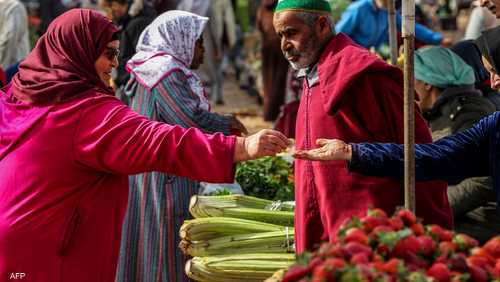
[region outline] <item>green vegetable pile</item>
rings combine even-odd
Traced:
[[[278,156],[274,157],[265,157],[257,160],[247,161],[238,165],[236,172],[236,180],[241,186],[245,194],[251,196],[275,201],[279,200],[284,201],[294,201],[294,195],[293,169],[291,164],[281,157]]]

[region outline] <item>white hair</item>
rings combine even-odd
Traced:
[[[313,27],[320,16],[325,16],[333,34],[335,34],[335,24],[333,19],[331,15],[329,14],[325,14],[306,12],[299,12],[295,15],[299,18],[307,25],[310,27]]]

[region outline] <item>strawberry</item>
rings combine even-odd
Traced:
[[[500,258],[500,236],[497,236],[492,238],[488,241],[486,243],[483,247],[483,249],[496,259]]]
[[[417,223],[415,224],[414,224],[410,227],[414,234],[414,235],[419,236],[424,235],[425,231],[424,226],[422,224],[418,223]]]
[[[452,276],[451,281],[454,282],[465,282],[469,281],[470,277],[470,274],[468,273],[464,273],[456,272],[452,271],[451,274]]]
[[[465,254],[461,253],[457,254],[452,255],[448,261],[448,264],[451,270],[461,272],[466,272],[468,271],[468,267],[466,258]]]
[[[487,282],[488,280],[488,275],[486,271],[482,268],[478,266],[474,266],[474,265],[469,267],[469,271],[471,276],[471,281],[476,282]]]
[[[403,281],[414,282],[427,282],[431,281],[426,275],[420,272],[415,271],[415,272],[410,273],[406,279]]]
[[[311,282],[324,282],[335,281],[334,272],[327,266],[323,264],[315,268],[312,273],[312,277]]]
[[[469,267],[474,266],[478,266],[482,268],[485,268],[489,263],[487,259],[483,257],[475,255],[473,255],[467,258],[467,263]]]
[[[375,261],[370,264],[373,268],[374,269],[378,272],[383,272],[385,271],[384,266],[385,268],[385,263],[381,261]]]
[[[417,237],[420,247],[420,253],[425,256],[429,256],[433,254],[435,252],[436,248],[436,242],[430,236],[426,235],[422,236]]]
[[[479,242],[473,238],[467,235],[463,234],[458,234],[453,237],[453,243],[455,243],[457,245],[458,249],[464,251],[478,246],[479,244]]]
[[[395,217],[391,217],[393,218],[390,218],[388,223],[391,228],[396,231],[402,230],[404,227],[404,223],[401,218]]]
[[[379,208],[372,208],[374,209],[369,209],[367,213],[368,216],[376,217],[387,218],[387,213],[383,210]]]
[[[369,259],[367,255],[364,253],[358,253],[354,255],[351,258],[350,262],[355,265],[367,264],[369,263]]]
[[[437,225],[431,225],[427,226],[429,234],[430,235],[434,237],[439,241],[441,242],[444,241],[452,241],[453,237],[453,233],[451,231],[444,229]]]
[[[413,271],[421,269],[425,269],[429,266],[428,262],[420,257],[413,253],[409,253],[405,254],[404,260],[408,268],[408,269]]]
[[[379,241],[381,235],[393,231],[393,229],[389,226],[381,225],[383,226],[378,226],[375,228],[373,230],[370,234],[370,238],[374,241]]]
[[[447,257],[456,252],[457,248],[457,246],[453,243],[448,241],[444,241],[439,243],[439,248],[438,246],[439,252],[440,254],[445,256],[446,257]]]
[[[285,274],[282,281],[285,282],[294,282],[305,276],[310,274],[313,271],[309,267],[300,265],[295,265],[291,267],[290,267]]]
[[[367,235],[366,235],[364,231],[358,228],[350,228],[350,229],[346,231],[346,234],[344,238],[344,242],[348,243],[351,242],[356,242],[360,243],[364,245],[368,245],[369,241],[369,239]]]
[[[356,254],[361,253],[367,254],[366,255],[367,257],[371,257],[372,253],[372,252],[371,248],[365,245],[361,244],[357,242],[350,242],[345,245],[345,250],[346,248],[348,255],[349,253],[349,258]]]
[[[391,254],[394,257],[403,258],[409,253],[416,254],[419,252],[420,248],[420,243],[416,237],[412,235],[402,239],[397,242],[395,247]]]
[[[483,248],[477,247],[474,248],[470,250],[470,255],[474,255],[486,258],[488,260],[489,264],[494,265],[496,261],[494,257]]]
[[[388,219],[385,217],[376,217],[368,216],[361,219],[361,222],[366,233],[370,233],[372,230],[378,226],[387,225],[388,223]]]
[[[434,278],[436,282],[449,282],[451,278],[451,274],[450,271],[445,264],[441,263],[436,263],[431,266],[431,268],[427,271],[427,275]]]
[[[325,259],[324,265],[327,266],[332,269],[341,269],[345,267],[346,263],[344,260],[337,258],[330,258],[326,260]]]
[[[383,269],[384,272],[391,274],[397,274],[401,268],[402,266],[403,268],[404,264],[402,260],[396,258],[392,258],[384,264]]]
[[[325,258],[331,257],[335,257],[343,259],[347,259],[348,255],[348,254],[344,247],[338,244],[327,244],[329,243],[321,245],[321,246],[317,253],[318,257]]]
[[[404,223],[405,225],[409,227],[416,223],[416,216],[410,211],[405,209],[401,209],[396,213],[396,217],[400,218]]]

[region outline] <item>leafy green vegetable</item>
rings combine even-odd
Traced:
[[[236,180],[241,186],[245,194],[256,197],[271,200],[291,201],[294,200],[294,194],[293,171],[292,166],[286,160],[281,157],[266,157],[259,159],[245,162],[238,165],[236,172]]]

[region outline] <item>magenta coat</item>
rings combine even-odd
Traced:
[[[154,171],[169,173],[205,181],[220,182],[232,182],[234,173],[233,160],[235,138],[219,134],[208,136],[195,129],[186,130],[179,127],[151,121],[133,112],[113,96],[98,93],[46,108],[30,107],[13,101],[10,95],[0,92],[0,281],[7,281],[17,273],[24,273],[24,281],[49,282],[109,282],[114,281],[123,220],[127,204],[128,186],[128,175]]]
[[[318,147],[314,144],[318,138],[339,139],[349,142],[388,142],[403,143],[403,86],[402,73],[397,69],[383,62],[343,34],[338,34],[331,41],[321,56],[318,67],[319,83],[310,87],[305,83],[298,114],[296,130],[296,148],[305,150]],[[389,179],[370,177],[348,172],[345,161],[314,162],[297,160],[295,164],[296,198],[296,216],[295,220],[296,246],[299,253],[305,250],[312,249],[321,241],[334,240],[339,227],[346,218],[356,215],[361,216],[371,207],[383,208],[387,213],[393,213],[396,206],[403,206],[403,184]],[[447,227],[452,226],[452,214],[448,203],[446,183],[436,181],[417,184],[417,215],[423,218],[425,223],[437,223]],[[416,142],[432,142],[429,130],[422,116],[417,112],[415,118]]]

